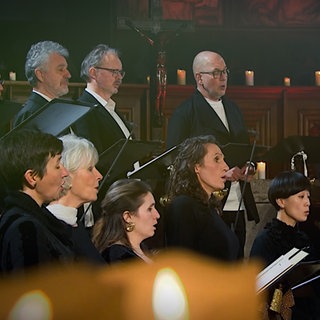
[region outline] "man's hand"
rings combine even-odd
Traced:
[[[252,165],[248,163],[240,169],[238,166],[234,167],[227,171],[225,176],[228,181],[232,181],[232,182],[241,180],[243,181],[246,179],[246,181],[250,182],[252,180],[255,173],[255,167]],[[247,177],[246,178],[246,173],[247,173]]]

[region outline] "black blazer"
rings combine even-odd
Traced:
[[[95,105],[98,105],[94,110],[90,112],[71,126],[74,133],[91,141],[95,146],[100,154],[104,151],[110,147],[119,140],[126,138],[120,127],[107,110],[87,91],[84,91],[77,101],[83,102]],[[118,114],[125,124],[130,132],[131,128],[122,116]]]
[[[48,103],[48,101],[40,95],[34,92],[32,92],[29,97],[27,101],[23,104],[22,108],[19,112],[15,117],[13,124],[13,128],[17,126],[26,119],[46,104]]]
[[[195,90],[191,98],[182,103],[175,111],[169,121],[167,133],[167,149],[179,144],[187,138],[202,135],[206,135],[210,134],[215,136],[220,145],[224,145],[228,143],[249,143],[249,139],[241,111],[237,105],[226,97],[221,98],[225,110],[226,116],[229,126],[229,132],[219,117],[198,90]],[[255,220],[256,224],[260,220],[251,189],[250,183],[247,183],[244,195],[244,203],[247,210],[248,220]],[[230,181],[225,184],[230,189]],[[240,181],[241,187],[244,183]]]

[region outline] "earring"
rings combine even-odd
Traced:
[[[132,232],[133,231],[135,227],[135,223],[131,222],[128,222],[126,226],[126,231],[128,232]]]

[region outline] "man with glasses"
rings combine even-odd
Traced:
[[[73,131],[78,135],[86,138],[94,144],[100,154],[111,146],[120,139],[129,138],[132,128],[116,110],[115,103],[110,97],[117,93],[124,77],[125,73],[122,68],[122,64],[117,50],[104,44],[99,44],[85,57],[81,65],[81,78],[85,80],[87,85],[83,93],[79,98],[79,102],[90,103],[88,104],[98,105],[95,109],[83,118],[78,121],[72,127]]]
[[[215,52],[207,51],[202,51],[195,56],[193,63],[193,71],[196,84],[196,89],[193,95],[176,109],[169,121],[167,133],[167,149],[177,145],[189,137],[210,134],[215,136],[218,142],[222,145],[230,143],[249,143],[249,139],[241,111],[237,105],[225,96],[227,85],[229,70],[222,56]],[[242,202],[241,198],[242,186],[245,179],[245,166],[240,168],[236,166],[230,169],[226,174],[228,193],[223,202],[223,212],[222,216],[225,221],[230,227],[234,228],[239,240],[243,257],[246,237],[245,217],[244,213],[246,210],[248,220],[254,220],[259,223],[259,217],[249,182],[246,186]]]

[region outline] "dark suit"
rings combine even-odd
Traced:
[[[222,101],[230,131],[228,131],[217,114],[208,103],[199,91],[196,89],[191,98],[182,103],[175,111],[169,121],[167,135],[167,148],[177,145],[189,137],[211,134],[215,136],[220,145],[224,145],[228,143],[248,143],[249,139],[241,111],[236,104],[225,97],[222,98]],[[246,186],[243,200],[247,212],[248,220],[254,220],[257,224],[259,221],[259,217],[251,189],[250,182]],[[230,191],[230,184],[229,180],[226,184]],[[241,188],[244,183],[240,181]],[[227,197],[223,200],[226,201]],[[229,166],[231,165],[229,161]]]
[[[78,121],[72,126],[72,130],[79,136],[83,137],[89,140],[93,143],[100,154],[111,146],[116,142],[121,139],[125,139],[126,138],[123,132],[117,123],[108,111],[98,102],[96,98],[86,91],[84,91],[77,101],[97,105],[98,103],[98,107]],[[118,114],[127,127],[129,132],[131,131],[129,124]]]
[[[48,103],[48,101],[40,95],[34,92],[32,92],[27,101],[23,104],[22,108],[16,116],[13,123],[13,127],[17,126],[22,122],[33,114],[46,104]]]

